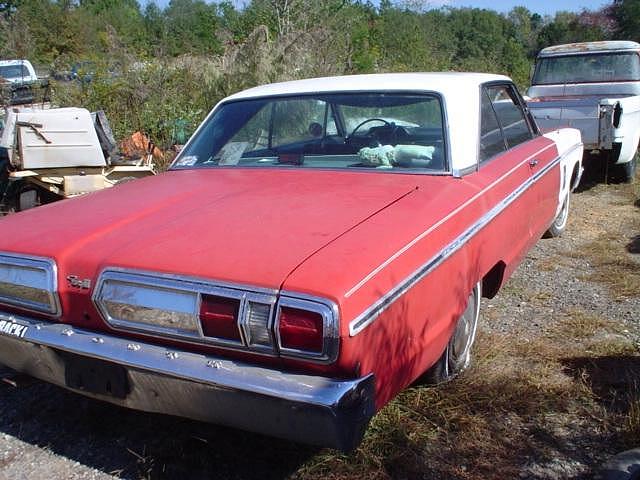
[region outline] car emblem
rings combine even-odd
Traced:
[[[68,275],[66,278],[69,286],[81,289],[90,289],[91,285],[91,279],[80,279],[78,276],[74,275]]]

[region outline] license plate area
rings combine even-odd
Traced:
[[[128,377],[126,369],[120,365],[115,364],[101,360],[84,357],[64,352],[62,356],[64,360],[65,368],[65,383],[67,387],[74,389],[83,391],[94,394],[124,399],[130,391]]]

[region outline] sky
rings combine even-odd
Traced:
[[[535,1],[511,0],[422,0],[423,3],[435,7],[441,6],[486,8],[502,12],[507,12],[515,6],[526,6],[530,11],[544,15],[554,15],[557,10],[565,10],[578,12],[584,9],[595,10],[605,5],[612,3],[611,1],[595,0],[539,0]],[[141,4],[145,4],[152,1],[164,8],[169,2],[169,0],[141,0]],[[246,2],[242,0],[234,0],[235,5],[241,5]],[[373,4],[379,1],[373,0]]]

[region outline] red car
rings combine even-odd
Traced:
[[[421,375],[435,383],[452,378],[468,365],[476,330],[481,296],[494,297],[531,246],[546,232],[557,236],[565,228],[570,195],[581,174],[582,146],[578,130],[564,129],[541,135],[510,78],[495,75],[446,73],[438,74],[391,74],[315,79],[268,85],[241,92],[220,102],[195,133],[167,173],[0,219],[0,364],[82,394],[132,408],[184,416],[303,442],[350,450],[358,445],[372,415]]]

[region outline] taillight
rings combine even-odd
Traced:
[[[318,313],[284,306],[280,308],[279,326],[280,348],[295,350],[322,354],[324,339],[324,335],[323,326],[324,320],[322,315]]]
[[[274,330],[277,341],[278,352],[282,357],[298,358],[326,363],[336,361],[339,349],[338,314],[336,305],[322,298],[309,296],[302,298],[288,294],[280,295],[277,306]]]
[[[202,293],[199,316],[204,336],[213,338],[238,342],[242,342],[238,323],[238,317],[240,306],[240,300],[238,299],[219,297]]]

